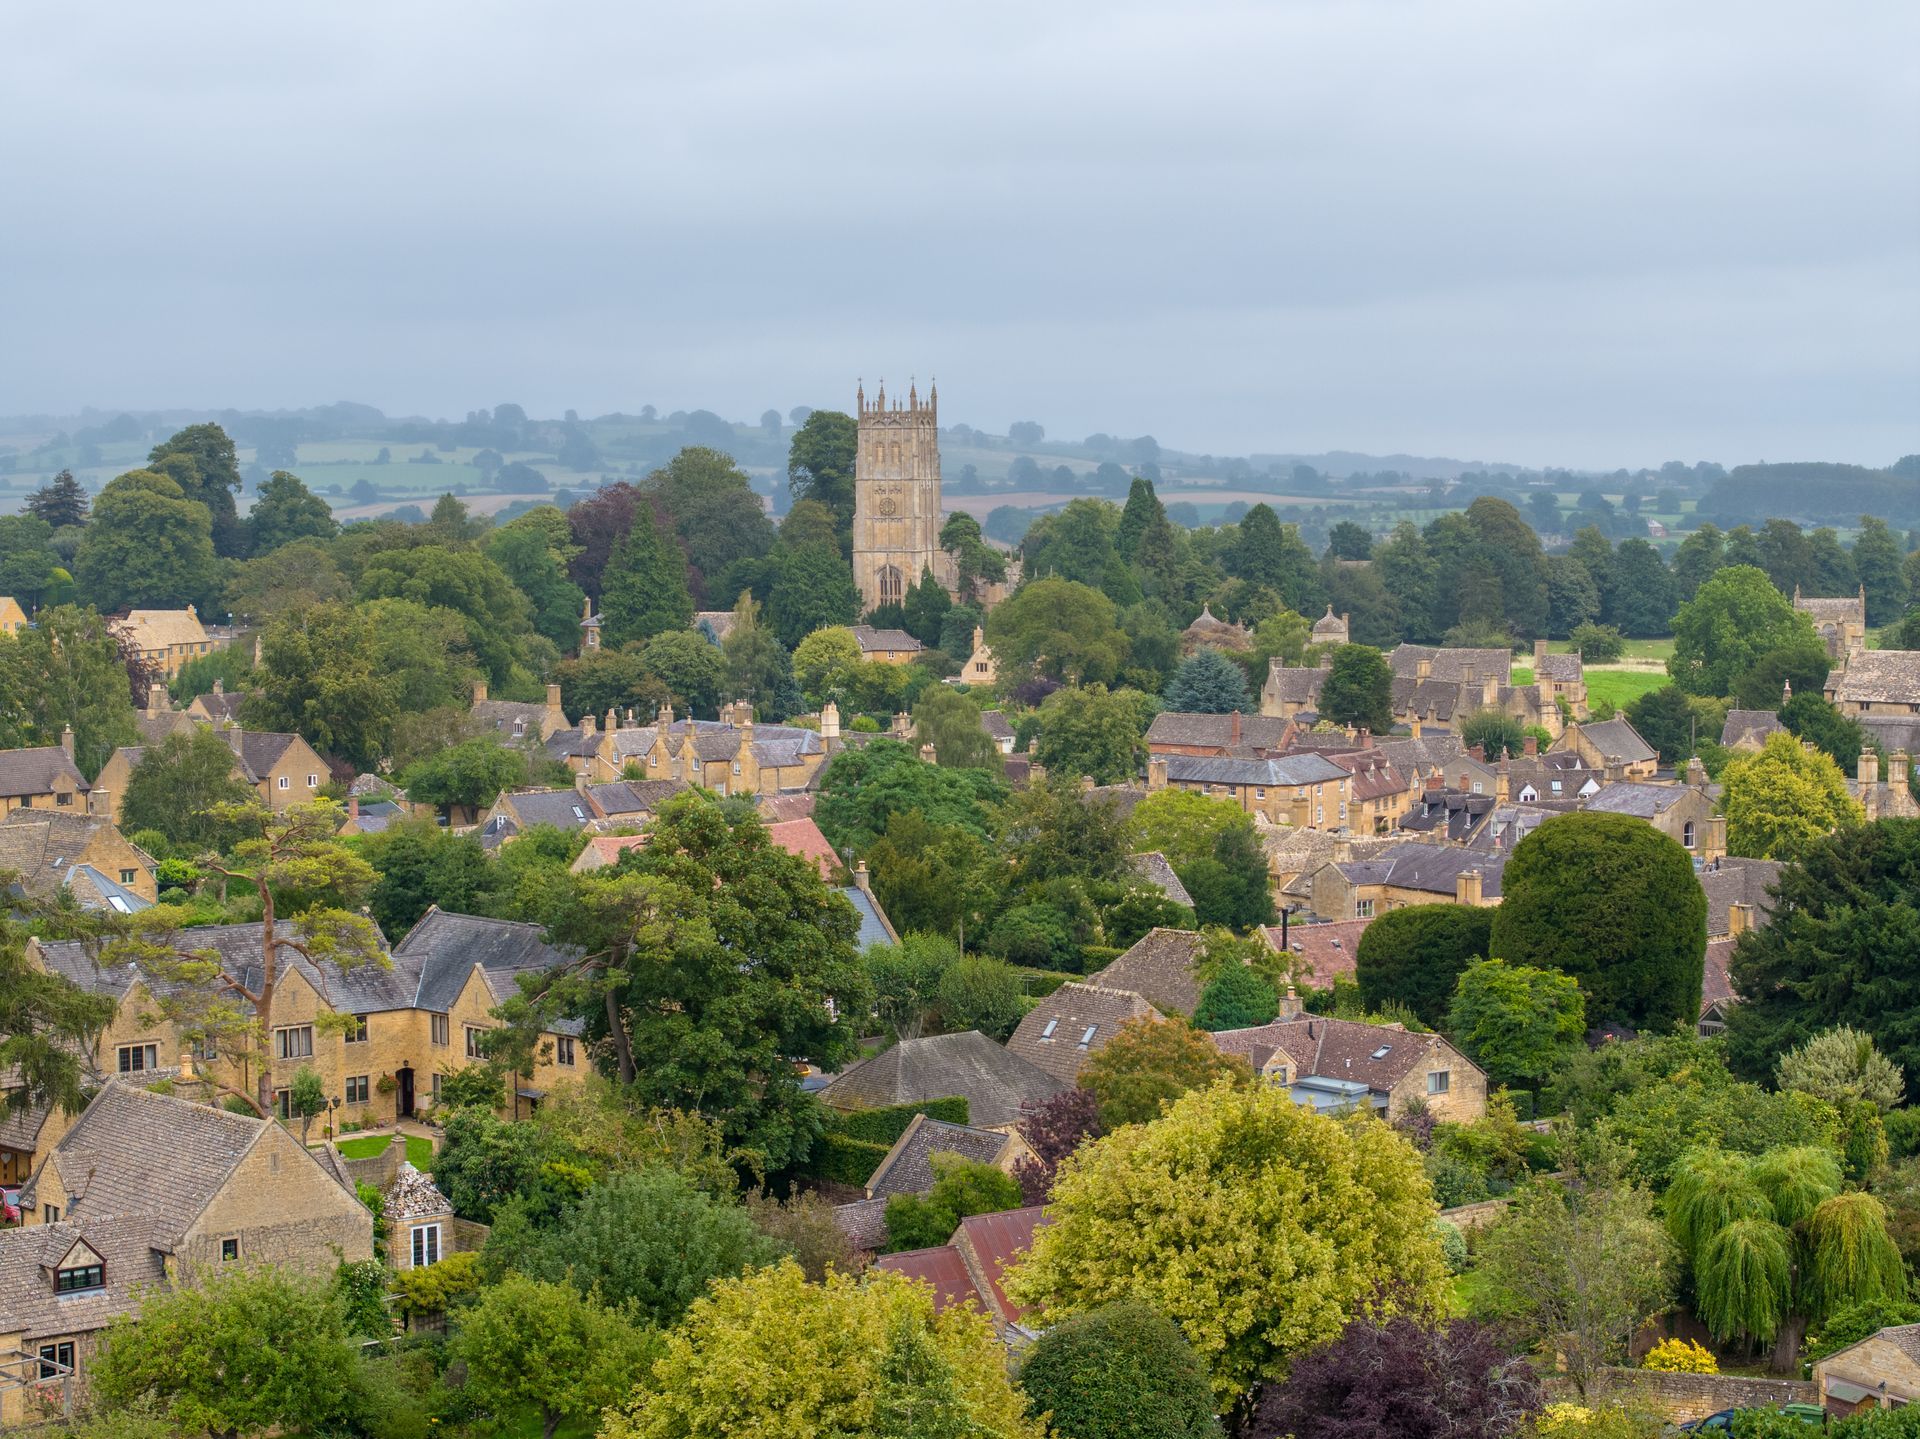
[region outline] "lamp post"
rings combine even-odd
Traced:
[[[328,1099],[328,1115],[327,1132],[328,1142],[332,1144],[334,1137],[334,1111],[341,1105],[342,1101],[338,1095],[330,1095]]]

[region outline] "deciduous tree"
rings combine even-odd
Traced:
[[[204,505],[186,495],[173,478],[139,469],[117,477],[101,490],[75,556],[75,579],[84,597],[103,613],[133,607],[182,608],[188,605],[209,606],[221,588],[222,575],[212,539],[212,522]]]
[[[1735,682],[1769,651],[1803,642],[1813,634],[1809,618],[1795,610],[1764,572],[1747,565],[1734,565],[1714,573],[1679,610],[1674,620],[1675,649],[1667,670],[1681,687],[1691,694],[1726,695],[1733,693]]]
[[[1557,971],[1487,959],[1470,963],[1461,974],[1448,1016],[1448,1029],[1464,1050],[1485,1070],[1493,1083],[1528,1088],[1539,1086],[1581,1043],[1586,1029],[1585,1001],[1575,980]]]
[[[1130,1020],[1087,1061],[1078,1082],[1097,1098],[1101,1125],[1108,1130],[1157,1118],[1165,1108],[1186,1094],[1224,1080],[1240,1085],[1251,1078],[1246,1063],[1219,1050],[1210,1037],[1179,1020],[1155,1020],[1150,1017]]]
[[[1729,852],[1744,857],[1787,859],[1844,825],[1857,823],[1864,817],[1860,806],[1849,794],[1843,773],[1827,754],[1807,751],[1794,735],[1777,732],[1769,736],[1759,752],[1734,758],[1723,771]]]
[[[1340,725],[1365,726],[1380,734],[1390,732],[1392,725],[1392,674],[1385,658],[1376,649],[1348,643],[1333,651],[1331,667],[1323,683],[1318,705],[1319,715]]]
[[[1018,1375],[1033,1416],[1047,1415],[1057,1439],[1217,1439],[1220,1431],[1206,1369],[1173,1323],[1146,1303],[1119,1300],[1066,1320],[1043,1333],[1027,1352]]]

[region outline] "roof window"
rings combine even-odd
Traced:
[[[1044,1040],[1049,1040],[1053,1038],[1058,1024],[1058,1019],[1049,1019],[1046,1023],[1040,1037]]]
[[[1374,1060],[1381,1060],[1387,1057],[1391,1049],[1391,1045],[1382,1045],[1374,1051],[1370,1057]]]
[[[1097,1029],[1097,1024],[1087,1026],[1078,1043],[1079,1048],[1084,1049],[1089,1047]]]

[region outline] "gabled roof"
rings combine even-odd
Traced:
[[[1168,782],[1287,787],[1348,779],[1349,772],[1318,753],[1301,753],[1266,759],[1241,759],[1173,754],[1164,757]]]
[[[884,1219],[888,1200],[884,1198],[864,1199],[835,1206],[831,1215],[836,1226],[856,1248],[871,1251],[881,1248],[886,1242],[887,1237]]]
[[[1015,730],[1002,711],[995,709],[981,711],[981,722],[983,730],[995,740],[1012,740],[1015,736]]]
[[[1387,655],[1389,666],[1396,677],[1417,675],[1419,661],[1431,661],[1430,674],[1432,678],[1458,683],[1470,676],[1477,681],[1495,675],[1502,684],[1511,684],[1512,656],[1510,650],[1490,648],[1434,647],[1402,643]]]
[[[60,745],[0,750],[0,796],[13,797],[46,794],[63,788],[85,793],[90,787],[72,759]]]
[[[972,1277],[959,1250],[950,1244],[880,1256],[873,1264],[876,1269],[901,1275],[929,1285],[933,1291],[933,1305],[936,1313],[970,1303],[983,1307]]]
[[[1165,855],[1158,851],[1149,851],[1128,856],[1128,868],[1135,878],[1152,887],[1170,901],[1192,908],[1192,898]]]
[[[194,609],[190,607],[185,609],[131,609],[123,620],[110,621],[111,627],[126,635],[136,649],[153,650],[182,645],[207,643],[210,638]]]
[[[118,834],[111,820],[71,808],[25,808],[12,811],[0,823],[0,870],[17,871],[27,892],[44,897],[69,884],[76,860],[102,833]]]
[[[509,738],[530,735],[538,739],[548,711],[544,702],[523,702],[489,699],[473,703],[469,712],[469,724],[475,730],[501,734]]]
[[[217,731],[235,752],[243,775],[250,783],[259,783],[281,762],[300,737],[293,734],[253,731],[229,728]]]
[[[1424,1063],[1442,1041],[1438,1035],[1413,1033],[1393,1025],[1378,1025],[1314,1016],[1305,1016],[1257,1027],[1216,1033],[1212,1037],[1221,1050],[1247,1059],[1259,1068],[1281,1050],[1299,1066],[1299,1074],[1362,1083],[1375,1092],[1386,1092]],[[1463,1055],[1457,1062],[1472,1066]]]
[[[50,1155],[69,1193],[68,1216],[80,1220],[144,1215],[153,1221],[153,1233],[170,1248],[228,1180],[269,1125],[267,1121],[155,1093],[128,1083],[111,1083],[102,1088]],[[30,1183],[23,1194],[32,1201],[36,1184]]]
[[[1639,763],[1657,759],[1657,752],[1637,732],[1625,717],[1583,724],[1579,730],[1609,763]]]
[[[799,858],[811,861],[817,866],[823,881],[830,881],[839,862],[829,842],[811,817],[773,821],[766,826],[768,838],[774,845]]]
[[[1103,1047],[1127,1020],[1161,1016],[1145,998],[1131,991],[1121,991],[1089,983],[1069,982],[1042,999],[1024,1017],[1008,1042],[1008,1050],[1025,1058],[1066,1083],[1073,1083],[1090,1055]]]
[[[401,1222],[452,1215],[452,1205],[430,1177],[403,1160],[386,1190],[384,1217],[390,1222]]]
[[[1482,894],[1489,899],[1499,897],[1508,852],[1483,853],[1453,845],[1407,841],[1386,846],[1369,857],[1337,866],[1349,881],[1358,885],[1382,885],[1448,895],[1456,894],[1458,876],[1465,871],[1478,869],[1482,875]]]
[[[1025,1106],[1050,1098],[1065,1088],[1061,1081],[975,1030],[901,1041],[890,1048],[841,1072],[818,1094],[823,1103],[850,1110],[923,1102],[955,1095],[967,1099],[970,1124],[983,1129],[1015,1124]]]
[[[1731,1004],[1735,999],[1730,980],[1730,960],[1737,941],[1733,938],[1709,939],[1705,952],[1702,994],[1700,1012],[1703,1017],[1717,1007]]]
[[[975,1215],[962,1219],[952,1242],[971,1260],[969,1267],[984,1282],[993,1305],[1010,1320],[1018,1320],[1025,1311],[1009,1299],[1002,1286],[1002,1279],[1007,1269],[1032,1247],[1035,1232],[1047,1222],[1044,1206],[1034,1206],[1014,1210]]]
[[[1088,982],[1111,990],[1128,991],[1140,995],[1161,1012],[1191,1016],[1196,1010],[1203,989],[1194,970],[1205,946],[1204,938],[1196,932],[1156,927],[1100,971],[1088,977]]]
[[[1293,923],[1288,926],[1286,952],[1297,964],[1304,964],[1311,972],[1310,984],[1317,989],[1330,989],[1335,979],[1354,976],[1359,936],[1372,921],[1367,919],[1322,923]],[[1275,952],[1282,952],[1280,926],[1264,926],[1261,933]]]
[[[1732,747],[1740,742],[1763,743],[1768,736],[1782,728],[1777,712],[1768,710],[1729,709],[1720,739],[1722,747]]]
[[[1164,711],[1154,717],[1146,734],[1146,741],[1150,747],[1157,744],[1209,747],[1221,750],[1237,745],[1265,748],[1277,747],[1283,743],[1293,722],[1288,719],[1258,714],[1216,714]]]
[[[861,949],[874,944],[898,944],[898,935],[874,896],[857,886],[835,887],[835,892],[847,899],[853,906],[860,921],[860,927],[855,942]]]
[[[917,1114],[865,1185],[870,1198],[881,1198],[899,1194],[926,1194],[937,1179],[933,1163],[934,1155],[952,1155],[969,1162],[994,1165],[1014,1142],[1007,1134],[969,1125],[959,1125],[933,1119]]]
[[[588,785],[585,792],[591,801],[591,808],[603,817],[610,818],[655,813],[667,800],[689,788],[685,781],[670,779],[660,780],[620,781]]]
[[[1884,702],[1920,704],[1920,651],[1868,650],[1849,656],[1844,669],[1833,671],[1826,683],[1842,702]]]
[[[894,653],[898,652],[917,653],[923,649],[921,643],[906,631],[895,628],[878,629],[864,624],[849,627],[863,653]]]
[[[1535,679],[1550,678],[1557,683],[1581,683],[1584,679],[1583,659],[1579,652],[1565,653],[1550,653],[1543,658],[1537,658],[1534,665]]]
[[[1605,784],[1585,801],[1585,808],[1596,811],[1631,815],[1649,819],[1664,812],[1696,791],[1683,784],[1667,784],[1622,781]]]
[[[395,968],[416,978],[410,1007],[437,1012],[448,1012],[476,966],[497,1003],[519,994],[518,977],[546,972],[571,961],[573,954],[547,943],[540,925],[448,912],[434,904],[394,949]],[[562,1033],[580,1032],[578,1021],[555,1021],[555,1028]]]
[[[1325,667],[1287,667],[1279,659],[1272,659],[1263,692],[1280,702],[1312,705],[1317,702],[1329,670]]]
[[[1778,861],[1724,856],[1711,862],[1699,871],[1699,881],[1708,898],[1707,934],[1716,937],[1729,934],[1731,907],[1738,902],[1753,906],[1752,921],[1756,927],[1770,922],[1774,900],[1767,892],[1776,882],[1785,865]]]
[[[496,812],[505,811],[516,818],[521,829],[537,824],[549,825],[569,832],[585,827],[597,817],[589,800],[575,788],[513,792],[501,795],[496,803]]]

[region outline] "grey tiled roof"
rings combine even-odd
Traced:
[[[1176,754],[1164,756],[1169,782],[1269,786],[1298,786],[1347,779],[1348,772],[1319,754],[1301,753],[1269,759],[1244,759]]]
[[[1577,653],[1550,653],[1534,665],[1536,680],[1543,677],[1551,678],[1558,683],[1577,683],[1584,680],[1583,657]]]
[[[1103,1047],[1127,1020],[1158,1015],[1149,1002],[1137,993],[1070,981],[1043,999],[1022,1019],[1006,1047],[1067,1083],[1073,1083],[1090,1055]]]
[[[982,727],[986,733],[997,740],[1012,740],[1015,736],[1015,730],[1002,711],[995,709],[983,711],[981,715]]]
[[[88,784],[61,745],[18,749],[0,750],[0,795],[9,797],[50,793],[65,786],[84,793]]]
[[[1770,918],[1773,900],[1767,893],[1768,887],[1775,884],[1785,865],[1778,861],[1724,856],[1699,870],[1699,880],[1708,900],[1707,932],[1711,936],[1725,936],[1729,931],[1729,915],[1732,904],[1745,903],[1754,906],[1752,919],[1755,925],[1764,925]]]
[[[1264,1065],[1277,1049],[1284,1051],[1300,1068],[1300,1074],[1359,1082],[1378,1093],[1388,1091],[1427,1059],[1441,1042],[1437,1035],[1411,1033],[1397,1027],[1312,1016],[1246,1029],[1217,1033],[1212,1037],[1221,1051],[1242,1056],[1257,1066]],[[1462,1055],[1457,1062],[1471,1066]]]
[[[1168,744],[1225,749],[1233,745],[1249,745],[1257,748],[1276,747],[1281,744],[1293,721],[1259,714],[1212,714],[1166,711],[1155,716],[1146,734],[1147,745]]]
[[[157,1094],[130,1084],[112,1083],[104,1087],[52,1152],[69,1193],[68,1216],[79,1221],[142,1215],[152,1220],[155,1235],[170,1247],[224,1184],[268,1125],[264,1120]]]
[[[552,759],[589,758],[598,752],[602,736],[598,731],[588,732],[577,726],[572,728],[555,732],[545,743],[546,752]]]
[[[219,732],[239,759],[243,773],[250,782],[257,783],[269,774],[275,765],[279,764],[298,737],[292,734],[226,729]]]
[[[1457,846],[1411,841],[1382,848],[1371,857],[1339,866],[1343,874],[1353,883],[1383,885],[1449,895],[1456,893],[1459,874],[1476,869],[1482,873],[1483,894],[1489,898],[1499,897],[1507,852],[1483,853]]]
[[[550,825],[565,831],[582,829],[596,817],[588,800],[572,788],[511,793],[501,796],[500,802],[515,816],[521,829],[538,824]]]
[[[1639,763],[1657,759],[1657,753],[1637,732],[1625,718],[1610,719],[1580,725],[1580,734],[1586,737],[1609,763]]]
[[[1161,1012],[1192,1016],[1198,1004],[1202,988],[1194,970],[1206,942],[1197,932],[1155,928],[1099,972],[1088,977],[1090,984],[1140,995]]]
[[[897,628],[878,629],[867,625],[855,625],[850,628],[863,653],[886,652],[919,652],[924,648],[919,641],[905,631]]]
[[[1271,661],[1264,692],[1283,702],[1312,705],[1317,702],[1328,673],[1327,667],[1287,667],[1276,659]]]
[[[1431,660],[1431,678],[1456,682],[1465,679],[1469,673],[1478,681],[1496,675],[1501,683],[1511,684],[1512,654],[1507,649],[1435,647],[1402,643],[1387,655],[1390,667],[1395,676],[1414,676],[1420,659]]]
[[[855,942],[862,949],[873,944],[892,944],[898,942],[897,936],[880,908],[877,900],[856,886],[838,887],[834,890],[850,902],[861,922]]]
[[[1868,650],[1851,655],[1843,670],[1835,670],[1826,683],[1835,690],[1840,701],[1920,704],[1920,651]]]
[[[97,1332],[122,1315],[137,1312],[139,1289],[165,1281],[162,1255],[173,1243],[158,1217],[137,1213],[79,1221],[72,1220],[0,1231],[0,1311],[10,1328],[18,1326],[29,1349],[37,1340]],[[76,1294],[56,1295],[49,1272],[82,1240],[104,1259],[104,1288]]]
[[[870,1251],[877,1250],[886,1244],[885,1210],[887,1205],[886,1197],[860,1200],[836,1206],[831,1213],[834,1223],[856,1248]]]
[[[587,793],[596,808],[606,817],[654,813],[667,799],[689,787],[683,780],[644,780],[640,781],[619,781],[588,786]]]
[[[932,1158],[937,1154],[951,1154],[970,1162],[993,1164],[1011,1142],[1006,1134],[969,1125],[955,1125],[918,1114],[867,1182],[870,1197],[881,1198],[899,1194],[926,1194],[936,1179]]]
[[[568,962],[574,956],[546,942],[540,925],[453,913],[433,906],[394,949],[396,970],[414,977],[415,987],[408,1007],[438,1012],[449,1011],[476,965],[497,1003],[520,993],[519,975],[546,972]],[[579,1021],[559,1021],[554,1026],[560,1033],[579,1033]]]
[[[1585,809],[1650,818],[1664,812],[1691,792],[1686,785],[1620,781],[1606,784],[1585,801]]]
[[[969,1121],[973,1126],[990,1128],[1016,1122],[1024,1105],[1048,1099],[1065,1087],[1056,1077],[1014,1054],[977,1031],[905,1040],[839,1074],[819,1094],[824,1103],[842,1109],[872,1108],[958,1096],[967,1098]]]
[[[538,738],[547,713],[545,703],[485,700],[473,704],[469,713],[469,724],[476,730],[498,733],[504,736],[529,735]]]
[[[1129,856],[1128,867],[1136,878],[1151,886],[1172,902],[1190,907],[1194,904],[1192,898],[1165,855],[1158,851],[1150,851]]]
[[[0,869],[18,872],[29,894],[49,896],[68,883],[74,860],[100,832],[114,830],[111,821],[76,809],[26,808],[12,811],[0,824]]]

